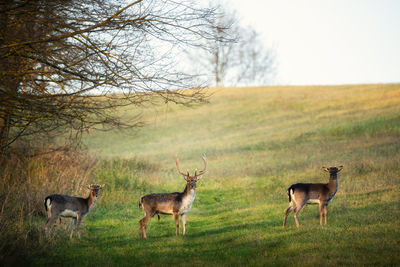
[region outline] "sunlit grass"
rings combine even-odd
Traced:
[[[60,241],[51,256],[34,260],[35,265],[58,263],[69,265],[173,265],[334,265],[398,265],[400,252],[400,189],[400,85],[359,85],[347,86],[224,88],[210,89],[210,103],[191,108],[173,105],[137,110],[120,110],[127,118],[141,112],[147,124],[139,129],[123,132],[96,132],[84,137],[90,153],[103,157],[104,161],[95,172],[97,181],[107,183],[97,206],[85,220],[82,240],[69,241],[66,234],[65,241]],[[198,184],[196,199],[188,216],[187,237],[175,236],[173,218],[163,215],[159,223],[155,216],[148,224],[148,240],[139,240],[138,223],[143,214],[137,205],[140,196],[150,192],[164,192],[183,191],[185,182],[175,171],[175,154],[179,155],[182,170],[202,169],[201,156],[205,152],[208,159],[207,173]],[[296,229],[292,215],[288,219],[287,229],[282,229],[283,212],[288,204],[286,189],[293,182],[326,182],[328,178],[321,166],[344,164],[344,170],[339,173],[339,190],[328,209],[328,225],[320,227],[317,206],[309,206],[298,215],[302,228]]]

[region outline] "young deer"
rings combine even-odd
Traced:
[[[74,197],[66,195],[56,194],[50,195],[45,198],[44,205],[48,215],[48,219],[45,225],[45,231],[47,232],[50,225],[59,217],[69,217],[73,218],[73,227],[70,236],[71,239],[77,224],[78,226],[78,234],[79,240],[81,236],[80,225],[83,217],[87,215],[90,210],[95,206],[97,199],[99,190],[105,186],[103,185],[92,184],[87,186],[90,191],[88,198]]]
[[[206,156],[203,154],[204,169],[199,172],[195,171],[194,176],[190,176],[188,171],[186,174],[181,171],[180,172],[178,156],[176,159],[176,166],[179,174],[183,176],[187,183],[183,192],[149,194],[142,197],[139,202],[139,207],[143,208],[145,215],[139,222],[140,226],[139,229],[140,237],[147,238],[146,231],[146,225],[151,218],[156,214],[166,214],[173,215],[176,226],[176,235],[179,235],[179,215],[181,215],[183,227],[183,235],[186,235],[186,215],[190,210],[195,197],[196,182],[201,179],[206,170]]]
[[[325,171],[330,173],[330,177],[329,182],[325,184],[321,183],[299,183],[291,185],[288,189],[289,202],[289,206],[285,212],[283,224],[283,228],[285,226],[288,214],[294,209],[294,216],[297,228],[299,228],[299,224],[298,220],[297,215],[305,204],[319,204],[320,222],[322,226],[323,212],[325,216],[325,224],[327,224],[327,208],[328,204],[332,201],[338,189],[338,180],[337,173],[342,170],[343,166],[337,167],[322,167]]]

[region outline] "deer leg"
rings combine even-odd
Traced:
[[[79,216],[77,221],[78,231],[78,238],[81,239],[81,234],[80,227],[82,219],[82,216]]]
[[[183,233],[184,237],[186,234],[186,214],[183,214],[182,217]]]
[[[323,219],[324,205],[325,204],[320,203],[319,206],[320,220],[320,224],[322,227],[323,222],[322,224]]]
[[[176,235],[179,235],[179,214],[177,213],[175,213],[173,214],[176,226]]]
[[[50,215],[46,223],[45,224],[44,229],[45,227],[45,232],[47,233],[49,229],[49,226],[56,220],[58,216],[54,216],[50,217]]]
[[[146,212],[145,211],[145,216],[140,220],[139,225],[139,232],[140,238],[147,238],[146,229],[146,225],[151,218],[152,217],[150,213]]]
[[[70,236],[70,239],[72,239],[73,233],[76,227],[77,222],[77,218],[73,218],[73,222]]]
[[[327,223],[327,205],[325,205],[324,208],[325,222],[325,226]]]
[[[288,208],[287,208],[285,212],[283,224],[283,228],[285,227],[286,223],[287,217],[294,208],[295,207],[291,204],[293,203],[290,203]]]
[[[294,211],[294,216],[297,228],[299,228],[300,227],[299,222],[297,216],[297,215],[301,210],[306,203],[302,203],[301,205],[297,205],[297,206]]]
[[[59,226],[62,226],[62,220],[60,216],[59,219]],[[64,225],[63,228],[65,231],[67,229],[67,225]]]
[[[145,215],[146,216],[142,218],[139,222],[139,232],[140,238],[147,238],[146,231],[146,226],[148,219],[149,218]]]

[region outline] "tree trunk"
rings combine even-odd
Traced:
[[[0,154],[3,154],[6,149],[7,149],[9,141],[10,123],[10,116],[7,112],[5,108],[6,107],[2,107],[0,111]]]

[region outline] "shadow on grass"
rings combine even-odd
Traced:
[[[99,236],[93,244],[98,250],[95,254],[101,254],[101,250],[106,250],[108,255],[109,260],[123,264],[134,261],[137,264],[183,264],[188,261],[190,264],[221,263],[228,263],[233,264],[239,263],[246,264],[249,257],[255,257],[261,253],[265,253],[266,249],[280,249],[283,245],[281,236],[288,234],[284,232],[270,236],[262,233],[269,225],[262,221],[258,222],[227,226],[198,231],[192,233],[188,233],[186,237],[174,235],[174,228],[172,227],[170,232],[154,235],[153,236],[148,233],[148,239],[139,239],[135,231],[135,235],[119,234],[111,236],[107,235],[106,231],[97,235]],[[81,247],[83,252],[88,244],[86,240],[83,244],[74,244]],[[125,251],[125,255],[121,255],[119,251]],[[258,232],[254,236],[252,232]]]
[[[292,213],[285,229],[281,227],[283,219],[284,207],[278,216],[277,208],[264,216],[259,214],[260,208],[252,209],[246,214],[245,207],[237,208],[238,213],[233,213],[225,219],[214,221],[205,215],[199,218],[199,212],[194,217],[192,222],[188,217],[187,236],[175,236],[175,226],[171,216],[163,216],[160,223],[154,217],[149,226],[147,240],[139,239],[138,222],[141,216],[131,214],[125,218],[118,219],[116,225],[109,225],[105,217],[100,216],[91,220],[96,226],[87,227],[82,239],[62,242],[57,247],[58,253],[43,264],[62,262],[68,265],[91,265],[90,259],[95,259],[103,262],[107,265],[202,265],[206,264],[219,265],[247,265],[252,264],[259,265],[272,264],[285,265],[296,264],[296,258],[301,260],[297,264],[308,261],[307,256],[316,259],[308,264],[316,264],[318,260],[330,265],[338,262],[337,257],[341,258],[340,262],[344,264],[367,263],[379,263],[383,258],[385,263],[394,263],[400,256],[393,256],[398,250],[396,244],[400,239],[398,227],[400,201],[395,199],[381,203],[360,205],[359,194],[354,194],[331,204],[328,209],[328,225],[320,227],[318,216],[318,206],[310,206],[299,214],[301,229],[296,229]],[[363,197],[375,199],[387,191],[378,190]],[[219,207],[213,214],[229,212],[229,207]],[[77,262],[76,258],[84,258],[84,260]]]

